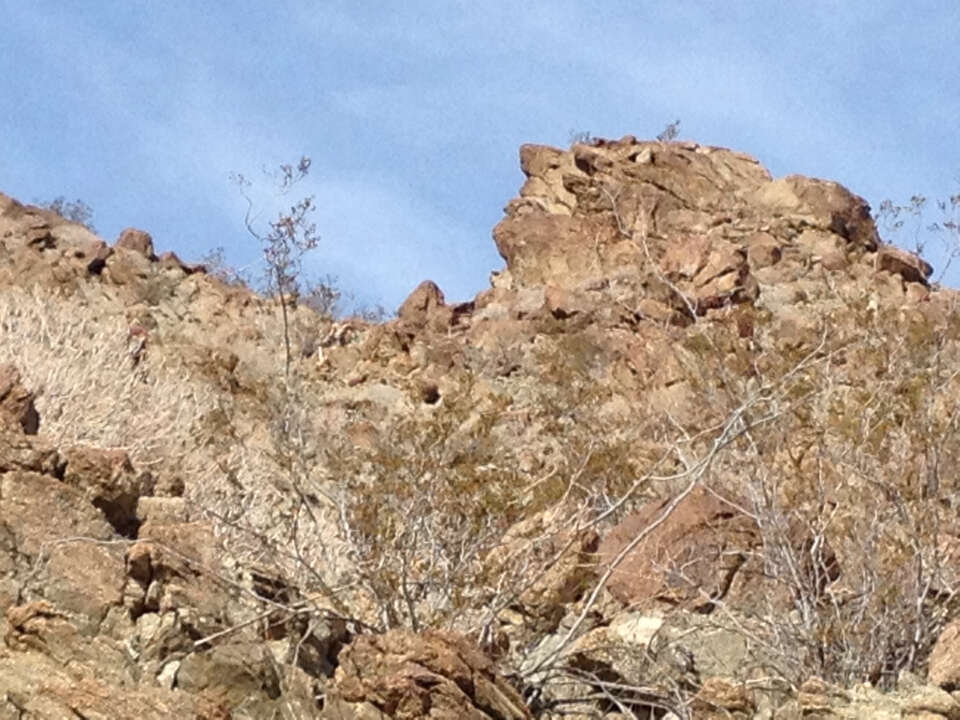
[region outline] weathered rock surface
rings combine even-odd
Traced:
[[[960,690],[960,620],[956,620],[946,626],[940,635],[930,657],[929,664],[929,679],[931,683],[950,691]]]
[[[12,423],[18,425],[23,432],[29,435],[35,435],[39,427],[39,416],[35,407],[33,394],[22,385],[20,375],[16,368],[10,365],[1,365],[0,370],[0,426],[7,425]]]
[[[631,605],[653,600],[702,612],[710,611],[726,596],[739,572],[759,543],[758,530],[754,521],[742,512],[743,501],[732,500],[698,486],[670,511],[671,500],[643,506],[606,535],[599,550],[602,561],[609,563],[626,551],[639,535],[651,528],[646,537],[624,556],[609,582],[610,591],[626,604]]]
[[[862,593],[856,578],[881,578],[886,589],[910,588],[918,557],[908,555],[928,526],[949,546],[958,488],[948,470],[960,457],[956,431],[957,293],[928,285],[929,264],[881,242],[864,201],[835,183],[795,176],[775,180],[753,158],[727,149],[626,138],[559,149],[527,145],[519,153],[526,181],[493,234],[506,266],[472,302],[449,304],[437,284],[424,281],[387,323],[322,318],[301,305],[289,306],[295,377],[285,385],[278,360],[283,341],[275,303],[156,250],[148,233],[130,228],[113,245],[55,214],[0,196],[0,297],[11,305],[0,317],[5,349],[0,371],[0,717],[339,717],[615,718],[630,712],[658,717],[956,717],[954,568],[940,567],[921,602],[862,609],[886,645],[824,620],[823,607],[855,617]],[[393,554],[371,559],[347,542],[335,519],[301,537],[311,515],[378,462],[390,477],[458,481],[444,523],[416,525],[424,548],[462,521],[474,529],[457,556]],[[402,566],[436,574],[406,587],[410,605],[465,602],[442,623],[470,629],[497,661],[454,632],[385,631],[410,622],[404,602],[383,609]],[[918,608],[951,619],[929,659],[929,685],[897,680],[906,652],[896,633]],[[610,561],[660,517],[694,471],[703,482],[636,546],[599,590]],[[436,573],[457,572],[473,558],[480,567],[471,586],[437,589]],[[891,692],[810,679],[812,668],[872,680]],[[285,423],[301,421],[297,463],[276,449]],[[71,323],[27,322],[53,303]],[[721,432],[745,432],[701,464]],[[389,505],[364,485],[371,520]],[[281,387],[297,389],[297,413],[283,412]],[[823,659],[844,646],[849,655],[831,665]],[[870,668],[851,667],[861,646]],[[953,555],[926,553],[921,567]],[[113,407],[98,405],[106,392],[118,393]]]
[[[42,438],[24,433],[22,408],[30,408],[30,394],[18,383],[16,370],[7,367],[5,377],[14,379],[7,392],[0,447],[0,696],[0,717],[63,718],[152,718],[185,717],[226,720],[234,708],[244,706],[269,716],[276,708],[279,681],[268,646],[246,633],[227,634],[225,641],[197,645],[194,639],[228,630],[244,610],[216,555],[217,539],[204,523],[186,523],[182,498],[150,498],[153,485],[151,476],[137,472],[125,452],[78,445],[56,450]],[[299,691],[291,689],[284,701],[310,711],[312,684],[299,678]]]
[[[115,244],[115,248],[120,248],[135,251],[149,260],[156,260],[152,238],[147,232],[133,228],[128,228],[122,231]]]
[[[340,654],[340,664],[329,692],[323,716],[329,718],[393,718],[411,720],[418,718],[487,720],[519,720],[531,717],[521,697],[513,687],[497,674],[493,662],[462,637],[450,633],[428,632],[418,635],[395,631],[382,636],[363,636],[358,638]]]

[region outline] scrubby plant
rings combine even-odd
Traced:
[[[77,223],[85,227],[92,232],[97,232],[92,222],[93,214],[93,210],[87,203],[80,199],[69,201],[63,196],[59,196],[50,201],[37,203],[40,207],[51,210],[67,220]]]
[[[504,351],[501,371],[477,350],[475,366],[456,370],[459,392],[434,393],[429,409],[420,401],[356,399],[345,408],[330,408],[311,384],[310,373],[289,350],[288,310],[301,299],[292,280],[280,292],[286,350],[282,385],[269,389],[270,457],[251,460],[277,490],[255,524],[241,511],[222,520],[236,531],[235,546],[271,565],[320,608],[353,620],[362,632],[447,627],[469,632],[493,652],[503,613],[520,613],[541,636],[527,634],[502,659],[531,698],[544,696],[548,686],[587,680],[602,688],[606,702],[635,708],[646,678],[589,678],[564,655],[591,624],[610,578],[622,561],[698,486],[744,498],[740,510],[755,523],[758,542],[743,551],[769,594],[744,607],[710,597],[711,620],[749,639],[758,652],[745,670],[795,689],[811,675],[843,684],[867,680],[890,687],[902,670],[921,671],[939,631],[958,611],[946,526],[960,497],[949,468],[960,458],[955,357],[960,332],[953,317],[938,325],[919,313],[881,318],[867,303],[841,297],[788,343],[774,334],[770,313],[747,304],[706,310],[669,283],[647,238],[641,212],[629,223],[612,188],[601,193],[622,236],[635,241],[690,322],[660,328],[671,344],[673,406],[655,410],[641,402],[642,379],[628,393],[611,389],[611,366],[622,359],[589,334],[545,325],[532,356],[539,370],[535,391],[480,393],[478,387],[494,376],[502,391],[522,372],[519,350]],[[572,556],[577,572],[559,612],[569,613],[552,649],[529,664],[524,662],[552,623],[537,625],[527,591]],[[651,496],[667,500],[663,510],[611,562],[581,562],[576,538],[611,526]],[[311,205],[295,205],[263,243],[290,243],[267,258],[275,278],[296,277],[298,266],[285,264],[308,246],[295,239]],[[677,686],[668,707],[685,718],[697,686]]]
[[[231,176],[247,203],[247,211],[244,218],[244,224],[249,234],[260,243],[267,269],[266,289],[276,296],[281,311],[285,356],[285,375],[289,376],[293,353],[291,348],[289,306],[301,293],[302,259],[305,254],[319,245],[319,236],[315,225],[310,218],[316,208],[313,196],[305,196],[293,202],[287,209],[279,211],[275,219],[267,222],[266,227],[259,227],[252,198],[248,192],[253,184],[244,175],[236,173]],[[303,155],[296,165],[283,164],[275,177],[278,195],[284,199],[296,185],[308,175],[312,163],[309,157]]]
[[[130,324],[120,315],[112,313],[109,303],[99,298],[88,298],[82,306],[75,298],[53,296],[38,288],[28,291],[9,288],[0,297],[0,362],[14,363],[23,374],[26,386],[37,393],[42,431],[67,443],[89,444],[127,449],[138,468],[153,469],[161,462],[184,473],[197,465],[186,450],[193,435],[193,426],[201,417],[212,393],[204,383],[186,380],[183,366],[173,357],[161,366],[139,362],[135,356],[140,338],[132,336]]]

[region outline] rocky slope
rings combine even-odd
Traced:
[[[121,717],[447,718],[604,717],[960,717],[958,615],[958,339],[957,292],[929,286],[929,265],[881,242],[865,202],[835,183],[794,176],[775,180],[752,158],[727,149],[626,139],[558,149],[525,145],[519,154],[526,181],[492,235],[507,265],[472,302],[450,305],[432,282],[421,283],[387,324],[319,317],[306,307],[290,308],[296,363],[286,378],[277,304],[155,250],[146,232],[128,230],[112,245],[51,213],[0,196],[0,605],[0,718]]]

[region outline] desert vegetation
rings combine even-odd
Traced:
[[[125,448],[134,466],[154,473],[157,485],[124,538],[84,535],[85,542],[121,549],[123,632],[143,648],[138,673],[169,680],[170,697],[218,692],[235,717],[421,717],[438,706],[500,718],[660,718],[816,716],[824,708],[920,707],[908,684],[929,677],[923,702],[955,703],[932,656],[958,614],[958,439],[957,295],[929,285],[923,261],[881,244],[863,202],[837,185],[804,179],[772,180],[746,156],[674,141],[675,134],[653,142],[585,140],[564,151],[526,146],[520,155],[529,180],[493,235],[508,266],[492,288],[468,303],[448,304],[432,283],[421,284],[388,323],[336,316],[333,288],[311,303],[300,262],[318,243],[309,200],[294,200],[262,231],[246,220],[263,250],[272,293],[260,297],[234,278],[191,272],[119,248],[93,282],[61,295],[10,287],[0,296],[1,362],[17,363],[35,398],[44,431],[62,442]],[[17,589],[16,606],[55,595],[39,568]],[[280,169],[280,189],[289,194],[310,167],[307,161]],[[44,550],[35,566],[56,569],[55,556]]]

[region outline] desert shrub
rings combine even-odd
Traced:
[[[12,362],[22,373],[27,387],[37,393],[42,432],[55,436],[65,443],[82,443],[127,449],[139,468],[155,468],[160,461],[182,470],[194,466],[187,458],[194,423],[200,418],[211,392],[202,385],[185,380],[183,371],[171,358],[164,365],[135,361],[128,322],[93,298],[81,302],[80,298],[54,296],[37,289],[30,291],[8,288],[0,297],[0,362]]]
[[[890,688],[901,670],[921,671],[941,628],[958,610],[955,600],[958,578],[952,572],[950,523],[957,490],[953,474],[943,472],[960,454],[956,425],[960,410],[951,358],[957,350],[950,318],[937,327],[919,315],[879,325],[865,309],[857,316],[826,320],[820,345],[805,349],[811,361],[799,364],[787,355],[767,359],[763,381],[779,375],[781,391],[764,399],[765,410],[777,414],[776,423],[755,430],[716,462],[717,479],[749,497],[762,542],[757,558],[773,588],[768,601],[748,610],[763,629],[759,634],[778,659],[777,667],[795,687],[812,675],[846,686],[864,680]],[[717,352],[707,373],[739,396],[747,387],[725,378]],[[702,340],[702,349],[720,347],[717,342]]]
[[[671,402],[649,408],[635,388],[622,399],[610,379],[617,355],[587,333],[544,331],[532,351],[539,372],[535,389],[524,387],[520,402],[507,393],[475,394],[481,370],[466,370],[456,377],[462,388],[431,407],[382,407],[370,399],[332,408],[289,350],[288,312],[301,297],[289,287],[278,292],[287,347],[283,381],[269,391],[269,457],[256,458],[236,440],[237,463],[267,474],[276,491],[245,500],[261,514],[254,523],[240,511],[220,519],[235,532],[233,547],[270,563],[309,595],[370,631],[453,627],[489,640],[499,612],[522,605],[522,593],[570,550],[569,538],[587,529],[604,530],[653,492],[669,499],[659,523],[693,487],[704,486],[746,498],[742,510],[755,521],[760,542],[748,551],[769,594],[741,607],[714,601],[717,624],[747,635],[764,650],[755,667],[795,688],[812,675],[846,685],[863,679],[889,687],[902,670],[921,671],[939,631],[956,612],[947,527],[958,498],[955,478],[944,469],[960,459],[955,361],[958,332],[955,319],[939,325],[916,313],[881,318],[865,304],[834,298],[836,310],[811,319],[793,338],[778,338],[771,314],[748,307],[693,312],[686,328],[662,328],[672,342]],[[530,687],[569,680],[561,665],[563,650],[584,630],[618,559],[585,572],[557,650],[517,677]],[[487,363],[502,388],[520,388],[523,356],[514,349]],[[527,537],[515,529],[540,517],[551,517],[552,526]],[[299,224],[281,219],[275,225],[285,233]],[[283,264],[289,256],[282,251],[266,260]],[[310,206],[294,205],[290,213],[306,212]],[[624,407],[605,421],[609,407]]]
[[[97,232],[92,222],[93,214],[92,208],[82,200],[78,199],[73,201],[69,201],[63,196],[59,196],[50,201],[35,203],[40,207],[53,211],[65,219],[82,225],[92,232]]]
[[[227,261],[224,248],[220,246],[211,250],[202,257],[200,262],[206,270],[207,274],[230,286],[252,289],[255,284],[252,278],[249,268],[238,268]]]

